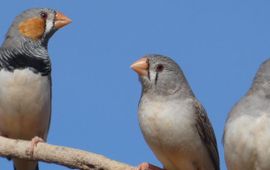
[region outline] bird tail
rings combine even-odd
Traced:
[[[38,162],[36,161],[28,161],[20,159],[13,159],[14,165],[14,170],[39,170]]]

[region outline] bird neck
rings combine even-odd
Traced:
[[[270,94],[270,82],[265,81],[261,82],[257,82],[255,81],[250,89],[249,88],[248,94],[254,94],[254,93],[261,96],[265,96],[265,97],[269,98]]]
[[[13,44],[12,41],[9,41],[6,39],[3,44],[1,48],[7,51],[11,51],[16,53],[25,54],[29,56],[41,58],[45,58],[44,59],[48,58],[47,42],[43,42],[40,40],[32,41],[34,40],[23,39],[25,40],[18,42],[16,41],[15,40]]]
[[[17,69],[24,69],[28,68],[34,72],[35,73],[39,73],[44,76],[50,74],[51,70],[51,65],[47,50],[46,48],[39,46],[37,47],[30,44],[25,43],[21,48],[0,48],[0,69],[5,69],[9,71],[13,71]]]
[[[47,49],[48,45],[49,38],[45,37],[43,37],[39,39],[32,39],[25,37],[21,35],[15,31],[14,32],[14,33],[10,35],[9,32],[11,31],[9,31],[1,47],[6,48],[10,48],[23,49],[25,46],[30,47],[38,48],[43,49],[41,48]]]
[[[251,93],[255,92],[259,94],[262,92],[264,94],[268,96],[270,96],[270,76],[269,71],[265,71],[261,69],[257,72],[257,73],[253,81],[253,83],[248,93]]]
[[[150,96],[157,97],[157,99],[160,95],[163,99],[164,97],[167,98],[186,98],[194,95],[190,87],[186,81],[184,82],[180,82],[182,83],[176,84],[174,82],[174,86],[171,86],[169,87],[168,83],[167,86],[162,88],[160,87],[143,88],[143,94],[147,94],[145,95]]]

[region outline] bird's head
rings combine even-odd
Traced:
[[[6,38],[3,44],[3,47],[20,47],[22,43],[29,42],[33,42],[44,46],[47,47],[47,44],[52,35],[59,29],[63,27],[71,22],[71,20],[60,12],[56,11],[52,9],[44,8],[32,8],[34,9],[29,9],[23,12],[15,18],[15,19],[9,29],[8,33],[6,34]]]
[[[267,59],[267,60],[263,62],[260,66],[259,70],[258,70],[254,79],[253,84],[251,89],[253,90],[251,91],[256,90],[262,90],[266,92],[268,96],[269,92],[270,93],[269,89],[270,91],[270,59]]]
[[[178,64],[168,57],[160,55],[148,55],[140,59],[131,65],[131,68],[136,72],[137,72],[140,78],[142,85],[144,93],[145,92],[164,95],[169,95],[174,94],[179,91],[179,90],[188,86],[186,80],[182,71],[178,65]]]

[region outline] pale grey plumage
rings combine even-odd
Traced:
[[[144,58],[147,58],[149,66],[147,75],[140,77],[142,85],[142,94],[138,111],[140,126],[146,141],[156,156],[162,163],[167,170],[219,170],[219,159],[216,141],[213,129],[208,119],[207,114],[202,106],[195,97],[181,69],[174,61],[167,57],[159,55],[149,55]],[[162,66],[162,70],[158,69]]]
[[[270,103],[270,60],[266,60],[260,67],[255,77],[252,85],[245,96],[234,106],[232,110],[229,114],[226,122],[223,141],[224,145],[226,162],[228,170],[240,170],[244,169],[247,170],[270,170],[270,163],[269,159],[270,155]]]

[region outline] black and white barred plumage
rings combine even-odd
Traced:
[[[54,10],[45,8],[36,8],[27,10],[15,18],[0,49],[0,134],[9,138],[29,140],[37,136],[45,140],[46,142],[50,123],[51,111],[51,64],[47,49],[49,39],[58,29],[71,22],[72,21],[62,14]],[[14,170],[39,170],[38,161],[28,161],[14,158]]]

